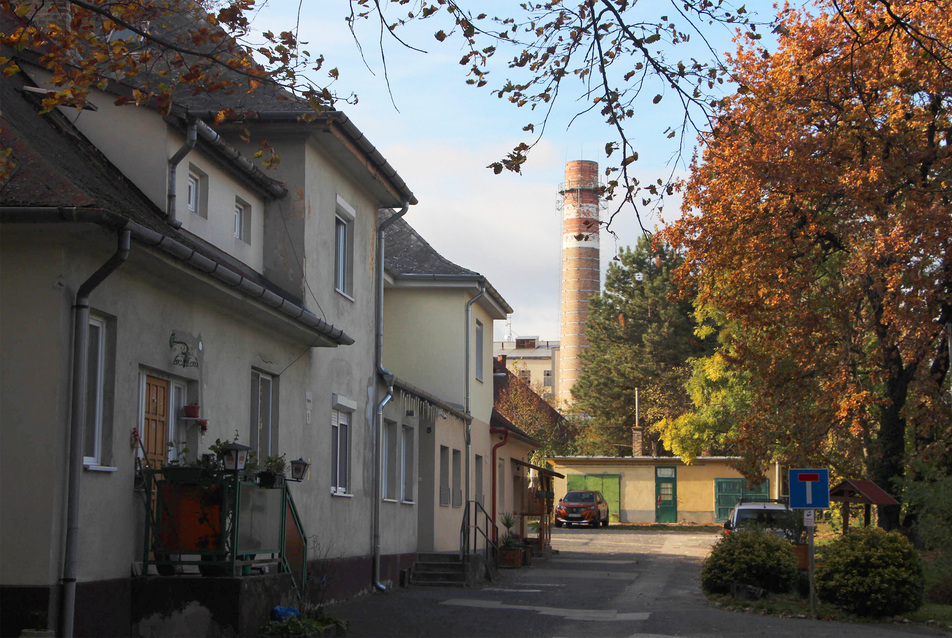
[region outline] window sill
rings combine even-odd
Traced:
[[[84,471],[97,472],[109,473],[116,472],[118,468],[109,466],[96,465],[90,464],[84,464],[83,468]]]
[[[411,500],[402,500],[400,504],[413,506],[415,505],[415,501]]]
[[[351,302],[355,302],[355,300],[352,296],[345,292],[339,289],[335,288],[335,292]]]
[[[332,497],[345,498],[353,498],[353,494],[344,492],[338,492],[332,491],[331,494]]]
[[[395,504],[400,502],[396,499],[390,498],[383,498],[382,501],[385,502],[389,503],[393,503]]]

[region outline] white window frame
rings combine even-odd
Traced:
[[[449,447],[440,445],[440,484],[439,505],[445,507],[449,506],[451,502],[450,471],[450,460]]]
[[[400,478],[401,488],[401,501],[405,503],[414,503],[414,431],[412,427],[404,425],[402,428],[401,445],[401,474]]]
[[[236,196],[235,203],[234,236],[238,240],[250,245],[251,241],[251,226],[252,210],[251,205],[240,198]]]
[[[481,381],[483,380],[484,368],[483,358],[484,342],[484,327],[482,322],[477,319],[475,323],[475,376],[476,380]]]
[[[86,419],[83,446],[84,458],[84,465],[100,466],[103,461],[103,420],[105,372],[106,338],[106,321],[95,317],[90,317],[88,322],[90,327],[87,342],[86,407]],[[89,433],[91,433],[92,450],[88,450]],[[95,380],[90,375],[91,371],[95,371]]]
[[[353,412],[349,410],[341,409],[335,407],[332,411],[331,418],[331,493],[335,495],[350,495],[350,466],[349,459],[350,455],[351,419]]]
[[[385,420],[382,435],[383,439],[381,449],[383,450],[381,476],[381,494],[384,501],[397,501],[398,479],[398,472],[399,468],[397,456],[397,426],[396,422]]]
[[[462,507],[463,503],[462,486],[462,455],[461,451],[457,449],[452,449],[452,507]]]
[[[185,429],[181,423],[183,408],[186,404],[187,390],[185,382],[170,380],[169,400],[170,404],[167,412],[169,416],[168,423],[168,435],[170,444],[167,458],[168,462],[178,460],[182,450],[185,446]],[[145,375],[140,376],[144,394],[145,380]],[[180,431],[183,438],[179,439]],[[185,461],[195,460],[194,457]]]
[[[334,242],[334,287],[337,292],[349,298],[353,298],[354,233],[354,221],[356,217],[356,210],[340,197],[338,195],[335,219]]]
[[[251,407],[251,418],[252,430],[250,438],[251,445],[257,455],[259,462],[263,462],[267,456],[277,455],[277,425],[274,412],[276,377],[257,370],[252,370]],[[263,411],[261,398],[262,389],[266,384],[268,389],[268,404]],[[265,427],[267,431],[264,440],[268,446],[263,450],[262,441],[262,431]]]
[[[475,499],[481,506],[485,507],[483,487],[484,478],[483,467],[484,460],[482,455],[476,454],[474,460],[474,487]]]
[[[188,178],[186,188],[186,195],[187,207],[190,212],[199,216],[207,220],[208,215],[208,175],[190,162],[188,169]]]

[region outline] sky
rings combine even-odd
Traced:
[[[340,78],[332,87],[341,94],[357,93],[358,104],[337,104],[404,179],[419,201],[404,217],[444,258],[485,276],[514,310],[508,322],[495,321],[494,341],[514,336],[536,336],[543,340],[559,340],[561,215],[557,196],[567,160],[595,160],[603,171],[607,163],[603,150],[612,133],[596,113],[569,122],[579,109],[574,94],[567,93],[520,173],[495,174],[486,166],[504,157],[518,142],[527,140],[521,128],[537,116],[493,96],[489,89],[465,85],[465,69],[458,64],[462,52],[456,42],[437,43],[432,34],[441,26],[425,23],[407,33],[407,41],[427,52],[413,51],[389,40],[385,46],[387,82],[378,47],[379,35],[370,21],[362,24],[358,34],[364,58],[345,23],[348,2],[337,0],[332,3],[304,3],[300,18],[299,39],[308,43],[303,49],[326,56],[325,69],[339,68]],[[686,164],[672,166],[670,160],[677,147],[662,134],[678,115],[673,101],[651,104],[649,95],[642,112],[631,122],[629,131],[640,143],[636,175],[652,181],[673,171],[686,175]],[[298,22],[298,0],[259,0],[253,31],[286,30]],[[641,232],[631,211],[621,211],[611,226],[616,236],[601,232],[602,272],[621,248],[635,245]],[[723,51],[732,48],[729,31],[720,30],[712,42]],[[668,202],[663,213],[668,222],[677,214],[677,202]],[[491,13],[493,4],[505,8],[506,2],[479,1],[480,9]],[[649,230],[660,224],[657,213],[643,219]],[[500,56],[493,78],[507,76]]]

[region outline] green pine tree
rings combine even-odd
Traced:
[[[671,275],[683,260],[669,245],[642,237],[635,248],[624,249],[609,267],[603,293],[591,297],[586,332],[589,348],[582,354],[583,374],[573,390],[576,411],[585,415],[578,444],[581,453],[596,455],[629,455],[632,451],[632,431],[636,424],[636,387],[639,395],[639,425],[646,428],[645,453],[662,454],[657,435],[650,428],[663,419],[674,419],[693,407],[684,386],[690,375],[689,359],[704,356],[712,345],[697,337],[691,294],[682,295]]]

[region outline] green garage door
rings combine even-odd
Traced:
[[[619,522],[620,502],[620,475],[601,474],[595,475],[569,474],[567,478],[567,487],[568,491],[581,490],[593,490],[601,492],[609,505],[610,521]]]
[[[715,479],[715,511],[717,523],[726,521],[735,505],[742,499],[753,500],[767,500],[769,496],[769,480],[764,481],[758,485],[748,487],[745,479]]]

